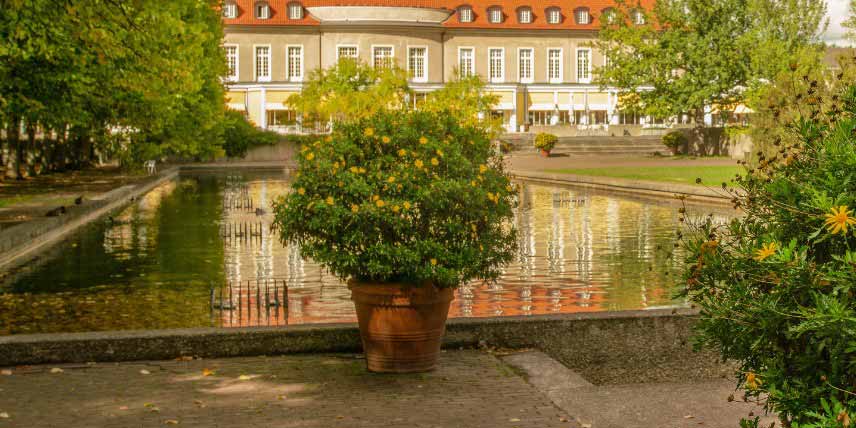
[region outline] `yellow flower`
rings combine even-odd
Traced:
[[[328,196],[326,199],[326,203],[329,205],[333,205],[334,203],[334,198],[332,196]]]
[[[353,213],[357,213],[359,210],[359,206],[355,204],[352,204],[351,206],[351,210]]]
[[[443,154],[442,150],[438,149],[437,148],[436,153],[440,158],[441,156],[442,158]]]
[[[419,138],[419,143],[425,145],[423,144],[427,144],[428,141],[426,137],[425,138],[424,136]]]
[[[398,213],[400,211],[400,207],[398,205],[394,205],[392,208],[392,210],[394,213]]]
[[[479,166],[479,172],[482,174],[486,172],[488,168],[486,165],[483,164]]]
[[[309,149],[307,145],[303,144],[301,146],[301,153],[305,152]]]
[[[424,164],[422,160],[417,159],[417,160],[414,161],[414,165],[418,168],[422,168]]]
[[[439,165],[439,162],[437,158],[433,158],[431,159],[431,163],[434,167],[435,166]]]
[[[390,176],[387,181],[390,183],[394,183],[396,180],[395,176]]]
[[[381,139],[383,143],[389,143],[391,141],[389,137],[387,136],[383,136]]]
[[[431,261],[430,262],[432,266],[436,266],[437,264],[437,260],[433,258],[429,260]]]
[[[315,156],[314,153],[310,152],[305,155],[306,160],[310,161],[314,159]]]
[[[382,200],[378,199],[375,203],[378,208],[381,208],[385,206],[385,202]]]
[[[406,210],[410,209],[411,205],[409,202],[405,201],[403,204],[404,209]]]
[[[831,214],[827,214],[826,217],[825,223],[829,232],[833,234],[841,233],[844,236],[848,231],[848,226],[856,226],[856,218],[852,217],[853,213],[847,206],[842,205],[837,208],[833,207],[831,210]]]
[[[512,185],[508,185],[507,187],[506,185],[506,190],[509,192],[513,192],[513,188]]]
[[[477,183],[474,179],[472,182],[471,180],[471,185],[472,187],[476,187],[477,185]]]
[[[710,240],[712,241],[707,241],[702,244],[700,248],[700,250],[701,254],[705,254],[709,252],[713,253],[718,246],[719,244],[717,240]]]
[[[757,378],[756,374],[752,372],[749,372],[746,377],[746,383],[747,387],[751,390],[755,390],[756,389],[762,384],[761,380]]]
[[[478,231],[477,230],[477,228],[476,224],[472,223],[474,224],[471,224],[471,227],[474,232]]]
[[[777,249],[777,246],[775,242],[771,242],[763,245],[761,249],[756,250],[754,259],[757,261],[762,261],[771,256],[775,254]]]
[[[350,171],[355,174],[358,174],[359,172],[359,168],[355,166],[351,166],[353,167],[350,167]]]
[[[364,135],[368,137],[370,137],[374,135],[374,129],[372,128],[368,128],[364,129]]]
[[[376,201],[380,199],[380,196],[378,195],[373,195],[372,197],[372,201]]]
[[[333,137],[328,135],[325,139],[326,142],[331,142],[333,141]]]
[[[404,149],[400,149],[398,152],[398,155],[402,157],[406,155],[407,153],[408,152]]]
[[[304,188],[299,188],[297,191],[299,195],[305,195],[306,192]]]
[[[366,169],[363,167],[359,167],[358,170],[359,168],[359,173],[363,174],[366,173]]]

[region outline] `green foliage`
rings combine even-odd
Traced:
[[[662,143],[674,153],[679,153],[682,148],[686,146],[688,141],[686,135],[681,131],[672,131],[662,136]]]
[[[596,70],[596,79],[601,85],[618,87],[636,96],[625,96],[622,108],[641,111],[656,117],[666,117],[689,113],[700,126],[705,106],[733,104],[743,98],[742,90],[773,79],[778,72],[786,68],[793,53],[803,46],[820,47],[818,40],[826,4],[820,0],[690,0],[658,1],[648,13],[645,25],[635,25],[629,17],[637,4],[618,0],[614,20],[605,20],[595,46],[609,58],[609,65]]]
[[[841,422],[856,412],[856,249],[855,219],[856,193],[856,86],[843,89],[836,102],[805,104],[790,129],[796,136],[793,143],[783,144],[773,157],[760,157],[757,168],[738,180],[743,192],[735,192],[735,203],[746,214],[725,225],[700,224],[685,244],[688,250],[685,294],[702,309],[698,329],[698,344],[718,349],[724,358],[739,362],[738,380],[750,396],[764,400],[767,409],[778,413],[788,426],[815,427],[847,426]]]
[[[222,28],[216,0],[184,0],[164,2],[155,0],[124,2],[108,0],[70,0],[59,3],[51,0],[12,0],[3,5],[0,16],[0,120],[11,130],[20,122],[64,134],[68,131],[80,143],[76,155],[85,164],[95,148],[107,154],[117,154],[127,159],[138,159],[146,152],[187,158],[207,157],[217,150],[223,106],[223,90],[220,78],[225,72],[225,60],[222,51]],[[116,144],[115,140],[93,138],[109,132],[123,134],[123,144]],[[30,149],[17,144],[17,136],[11,133],[10,141],[19,150]],[[145,149],[131,147],[126,143],[148,145]]]
[[[558,137],[556,135],[542,132],[537,134],[535,138],[534,143],[535,148],[548,152],[552,150],[558,141]]]
[[[409,91],[407,84],[407,73],[398,67],[373,67],[358,61],[345,58],[338,61],[335,66],[325,69],[319,69],[311,72],[300,93],[290,96],[287,103],[306,117],[337,121],[354,120],[371,116],[380,111],[402,107]]]
[[[417,106],[421,110],[438,113],[443,112],[451,112],[462,121],[464,125],[481,127],[487,130],[492,138],[500,134],[502,123],[501,118],[492,118],[489,113],[499,100],[498,96],[485,93],[485,83],[479,75],[460,77],[456,70],[455,78],[446,83],[442,88],[427,94],[424,102]]]
[[[232,157],[243,157],[249,148],[264,145],[271,145],[275,144],[281,140],[280,135],[271,131],[261,130],[251,125],[247,120],[242,113],[235,111],[228,111],[225,113],[224,130],[224,139],[223,148],[227,156]]]
[[[302,147],[292,193],[279,199],[274,207],[282,241],[297,241],[303,254],[319,262],[340,278],[382,282],[431,283],[441,287],[455,287],[473,278],[496,279],[500,273],[500,267],[512,258],[516,246],[515,231],[511,225],[514,191],[485,129],[461,124],[452,112],[395,110],[379,112],[372,116],[339,124],[331,136]]]

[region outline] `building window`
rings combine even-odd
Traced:
[[[459,48],[459,72],[461,77],[469,77],[475,75],[475,59],[474,48]]]
[[[255,46],[255,73],[256,81],[270,81],[271,77],[270,68],[270,46]]]
[[[298,20],[303,18],[303,5],[297,2],[292,2],[288,4],[288,15],[289,19],[294,20]]]
[[[237,18],[237,9],[238,11],[237,5],[233,2],[226,2],[223,8],[223,17],[225,18],[234,19],[232,18]]]
[[[644,14],[641,10],[637,9],[632,12],[632,16],[633,22],[637,25],[643,25],[646,23],[646,19]]]
[[[550,83],[561,83],[563,79],[562,54],[562,49],[556,48],[548,49],[548,79]]]
[[[575,16],[576,24],[583,25],[590,24],[590,15],[588,9],[584,8],[580,8],[575,10]]]
[[[602,18],[606,23],[610,24],[614,24],[616,20],[617,14],[616,10],[613,8],[607,8],[602,11]]]
[[[348,58],[356,60],[358,57],[358,50],[357,46],[337,46],[337,60],[344,58]]]
[[[561,23],[562,16],[561,15],[561,9],[555,7],[547,9],[547,19],[549,24],[557,24]]]
[[[297,112],[293,110],[267,110],[266,114],[267,118],[266,123],[268,127],[289,126],[298,124],[298,119]]]
[[[500,48],[489,48],[489,80],[492,82],[504,82],[504,49]]]
[[[522,7],[518,9],[518,19],[521,24],[528,24],[532,22],[532,12],[531,8],[527,7]]]
[[[302,46],[287,46],[287,63],[288,81],[301,81],[303,77],[303,50]]]
[[[227,80],[234,81],[238,80],[238,45],[225,45],[225,50],[227,62],[228,72],[227,77],[226,75]]]
[[[469,6],[461,6],[458,10],[459,17],[459,21],[463,23],[469,23],[473,21],[473,9]]]
[[[502,23],[503,19],[503,14],[501,8],[497,6],[493,6],[488,9],[488,15],[490,23]]]
[[[534,51],[532,48],[523,48],[518,50],[519,68],[519,81],[522,83],[533,83],[533,73]]]
[[[418,82],[423,82],[427,81],[427,48],[423,47],[410,47],[408,50],[408,70],[411,80]]]
[[[374,67],[380,68],[384,68],[391,67],[393,63],[393,48],[390,46],[378,46],[373,48],[373,63]]]
[[[257,19],[269,19],[271,16],[271,10],[269,4],[266,2],[259,2],[255,4],[255,15]]]
[[[583,83],[591,83],[591,49],[578,49],[577,52],[577,78],[578,82]]]

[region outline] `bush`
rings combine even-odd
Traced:
[[[662,136],[662,143],[674,153],[679,153],[683,147],[685,147],[688,141],[687,137],[683,132],[679,131],[672,131]]]
[[[302,147],[292,193],[279,199],[275,205],[276,221],[283,242],[293,241],[299,245],[303,254],[324,265],[339,278],[379,282],[432,283],[440,287],[453,287],[475,278],[494,279],[499,276],[501,266],[512,258],[516,247],[515,231],[511,225],[514,190],[484,128],[463,125],[449,112],[400,111],[381,111],[370,117],[338,124],[331,136]]]
[[[555,146],[558,141],[558,137],[555,135],[547,133],[538,133],[535,138],[534,146],[538,149],[550,152]]]
[[[793,123],[794,144],[779,146],[776,156],[759,158],[759,166],[738,181],[743,193],[735,192],[735,203],[746,215],[719,227],[708,220],[685,243],[689,251],[686,275],[686,295],[702,309],[698,330],[698,344],[717,348],[723,357],[739,363],[738,380],[749,396],[762,399],[767,409],[778,413],[787,427],[847,427],[856,410],[856,293],[856,220],[852,211],[856,204],[856,88],[851,86],[836,103],[805,105],[806,114]]]
[[[258,129],[248,122],[242,113],[232,110],[227,110],[224,115],[224,139],[223,148],[227,156],[232,157],[243,157],[247,152],[249,148],[262,145],[271,145],[275,144],[281,140],[281,136],[275,132]]]

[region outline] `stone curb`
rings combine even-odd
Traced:
[[[577,187],[621,193],[652,196],[660,198],[666,197],[677,201],[680,197],[688,201],[705,204],[725,205],[732,206],[731,199],[726,192],[707,187],[676,184],[666,184],[646,181],[566,174],[555,174],[524,172],[512,170],[508,173],[515,179],[538,183],[558,185],[567,185]]]
[[[179,174],[179,168],[173,167],[163,171],[153,178],[145,180],[141,183],[121,187],[102,194],[88,200],[81,206],[70,207],[69,212],[63,216],[40,218],[14,226],[0,233],[0,270],[6,270],[25,261],[38,250],[57,242],[65,236],[90,222],[127,203],[132,199],[144,194],[160,184],[173,179]]]
[[[0,337],[0,366],[145,360],[166,360],[184,356],[212,358],[303,353],[352,352],[361,350],[357,324],[324,324],[277,327],[237,328],[233,329],[213,328],[16,335]],[[512,317],[451,319],[448,323],[444,343],[445,348],[471,347],[488,345],[511,348],[536,347],[560,359],[555,348],[586,349],[589,355],[598,355],[607,352],[614,356],[622,354],[614,350],[631,346],[623,352],[672,353],[677,358],[688,351],[685,339],[689,332],[685,327],[692,324],[696,312],[688,309],[649,310]],[[607,346],[603,338],[608,336],[615,346]],[[645,331],[643,342],[627,336],[637,337]],[[647,350],[637,349],[640,342]]]

